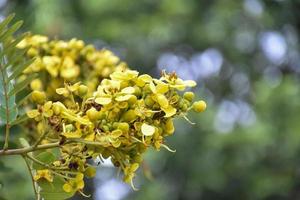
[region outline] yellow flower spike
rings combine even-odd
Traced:
[[[51,173],[48,169],[44,169],[42,170],[37,170],[35,177],[34,175],[34,180],[37,181],[40,179],[45,179],[49,182],[53,182],[53,177]]]
[[[34,118],[40,115],[39,111],[35,109],[33,110],[27,111],[26,113],[29,118]]]
[[[193,103],[193,110],[197,112],[201,112],[205,111],[206,107],[207,107],[205,101],[201,100],[202,101],[197,101]]]
[[[155,131],[155,127],[152,126],[145,123],[143,123],[141,127],[141,131],[143,135],[148,136],[149,136],[153,135]]]

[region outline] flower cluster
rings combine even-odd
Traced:
[[[32,90],[36,90],[45,91],[49,99],[57,100],[59,98],[55,92],[56,88],[63,87],[64,82],[73,83],[79,81],[85,83],[93,92],[102,79],[108,77],[112,72],[128,68],[126,63],[119,61],[121,60],[110,51],[105,49],[101,50],[97,50],[93,45],[86,45],[82,40],[72,39],[70,41],[56,40],[49,40],[46,36],[38,35],[33,35],[27,37],[18,44],[18,48],[23,49],[29,48],[26,54],[28,58],[34,58],[34,62],[29,67],[24,70],[24,75],[35,73],[39,73],[39,77],[30,84]]]
[[[31,82],[30,86],[32,90],[30,110],[26,113],[30,119],[23,125],[31,132],[30,136],[36,144],[59,144],[59,151],[52,155],[56,157],[46,164],[41,163],[33,158],[41,167],[36,172],[34,178],[37,182],[42,181],[53,182],[58,176],[64,180],[63,190],[68,193],[83,192],[84,184],[84,177],[95,177],[96,169],[93,160],[110,158],[113,164],[123,172],[123,180],[134,188],[133,179],[137,170],[143,160],[143,155],[149,147],[159,150],[163,148],[172,151],[165,143],[165,138],[173,134],[175,130],[173,120],[177,117],[182,117],[188,120],[186,115],[191,110],[202,112],[207,107],[204,101],[194,101],[194,93],[190,91],[182,92],[188,88],[196,86],[195,82],[191,80],[182,80],[174,73],[167,73],[163,71],[160,78],[156,79],[146,74],[140,74],[136,71],[130,69],[108,50],[97,50],[91,45],[85,46],[82,41],[73,39],[68,42],[58,40],[48,41],[47,37],[37,35],[28,37],[19,44],[19,48],[29,48],[27,56],[37,58],[24,72],[24,76],[33,73],[38,73],[39,77]]]

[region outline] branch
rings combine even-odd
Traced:
[[[0,156],[11,155],[20,155],[35,151],[44,149],[48,149],[55,148],[60,146],[59,143],[60,142],[55,142],[57,143],[43,144],[45,145],[32,146],[23,148],[15,149],[4,150],[0,150]]]

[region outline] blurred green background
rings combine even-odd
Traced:
[[[197,124],[192,126],[184,120],[176,121],[177,130],[173,137],[168,138],[167,144],[178,151],[174,154],[163,150],[157,153],[153,151],[147,154],[144,170],[140,170],[135,182],[140,191],[135,192],[118,178],[116,170],[110,167],[109,163],[99,168],[97,178],[93,181],[89,181],[88,193],[92,195],[91,199],[102,200],[118,200],[122,199],[145,200],[187,200],[210,199],[214,200],[265,199],[300,199],[300,87],[299,83],[300,63],[299,41],[300,37],[300,0],[120,0],[0,0],[0,12],[3,17],[12,12],[16,12],[17,18],[26,21],[22,30],[62,39],[79,38],[100,48],[104,47],[112,50],[129,64],[131,68],[157,76],[162,68],[177,72],[182,78],[198,80],[198,87],[194,90],[198,97],[208,102],[208,108],[205,113],[190,116],[190,120]],[[5,166],[14,165],[14,171],[8,171],[2,166],[0,173],[0,181],[3,185],[0,190],[0,198],[12,199],[33,199],[32,189],[23,161],[13,158],[5,158]]]

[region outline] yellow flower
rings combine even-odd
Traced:
[[[42,59],[42,61],[45,67],[49,74],[53,77],[57,77],[59,72],[59,70],[61,63],[61,58],[57,56],[44,56]]]
[[[79,90],[80,86],[81,86],[79,81],[78,83],[77,81],[77,83],[71,85],[65,84],[65,87],[61,88],[57,88],[56,91],[57,94],[62,95],[65,97],[67,97],[72,93],[78,90]]]
[[[112,146],[116,148],[118,148],[121,144],[121,140],[120,142],[119,138],[122,134],[122,131],[118,129],[116,130],[111,131],[113,132],[103,133],[98,132],[96,136],[96,140],[101,143],[102,143],[104,147],[107,147]]]
[[[36,109],[31,110],[26,112],[26,113],[29,118],[33,118],[37,120],[40,118],[38,117],[45,117],[47,118],[52,116],[54,112],[53,113],[52,107],[52,103],[53,102],[49,101],[47,102],[42,106],[40,110]]]
[[[82,173],[78,173],[75,178],[72,179],[68,181],[63,185],[63,189],[64,191],[69,193],[78,191],[83,189],[84,187],[84,183],[83,179],[84,175]]]
[[[48,169],[44,169],[42,170],[37,170],[35,177],[34,175],[34,180],[37,181],[40,179],[45,179],[50,182],[53,182],[53,177],[51,173]]]

